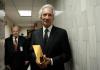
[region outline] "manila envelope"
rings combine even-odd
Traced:
[[[38,62],[39,63],[44,62],[43,53],[40,45],[32,45],[33,48],[35,53],[37,63]]]

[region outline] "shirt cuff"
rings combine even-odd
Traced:
[[[53,66],[53,59],[51,57],[50,61],[51,59],[51,66]]]

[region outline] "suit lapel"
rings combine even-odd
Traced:
[[[18,47],[20,47],[20,35],[18,38]]]
[[[10,40],[10,44],[11,52],[14,52],[14,48],[15,50],[13,43],[13,37],[11,35],[9,42]]]
[[[36,40],[40,40],[38,41],[42,47],[43,45],[44,47],[43,38],[43,29],[41,28],[38,33],[37,35],[38,37],[36,38],[40,38]]]
[[[53,40],[54,39],[55,27],[53,25],[51,32],[50,31],[50,36],[48,40],[47,45],[51,44],[51,43]]]
[[[51,31],[50,36],[49,38],[46,46],[44,46],[43,33],[43,28],[41,28],[38,32],[37,30],[36,37],[36,44],[40,44],[44,54],[47,53],[49,48],[51,48],[51,46],[53,43],[52,42],[54,38],[55,29],[54,25]]]
[[[18,39],[18,44],[17,48],[19,51],[23,51],[20,49],[23,48],[23,44],[21,36],[19,36]]]
[[[37,35],[36,39],[39,45],[40,43],[42,50],[44,54],[47,52],[47,46],[44,46],[44,42],[43,35],[43,28],[42,28],[37,32],[36,36]]]
[[[10,40],[11,38],[10,42],[11,40],[11,44],[13,47],[13,38],[11,36]]]

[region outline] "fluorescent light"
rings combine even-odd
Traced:
[[[63,13],[63,11],[57,11],[56,9],[55,14],[55,16],[57,16]]]
[[[18,11],[21,17],[22,16],[31,16],[31,10],[18,10]]]

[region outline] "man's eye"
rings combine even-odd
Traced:
[[[48,14],[43,14],[43,16],[46,16]]]
[[[52,16],[52,14],[48,14],[48,16]]]
[[[52,16],[52,14],[43,14],[43,16]]]

